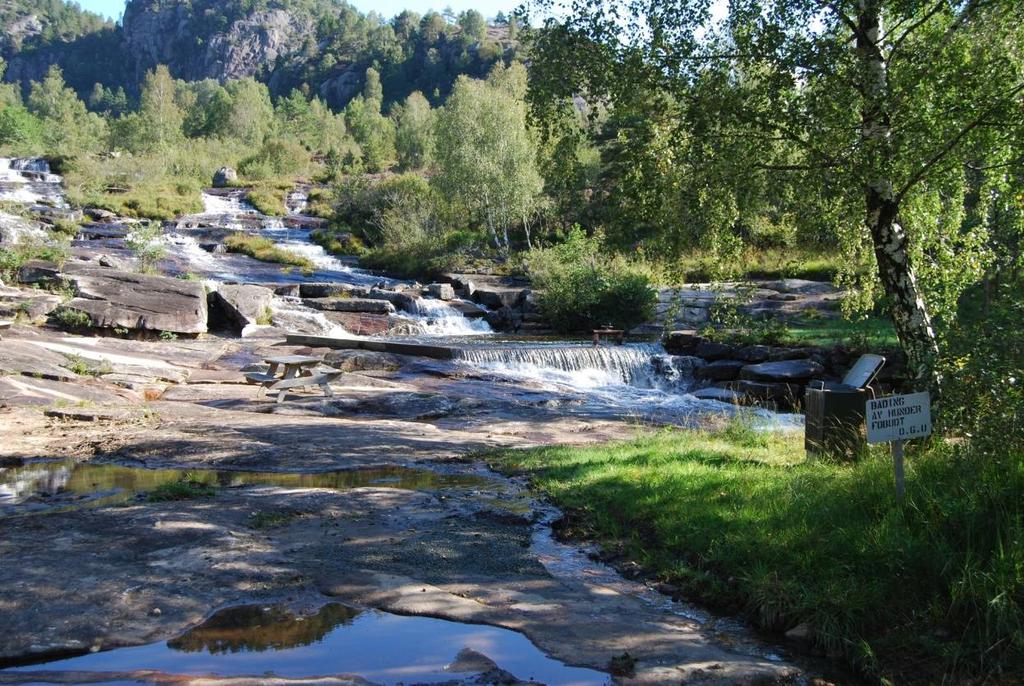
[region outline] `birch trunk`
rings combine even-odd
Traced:
[[[890,302],[893,321],[899,341],[918,380],[931,387],[935,387],[934,362],[938,352],[937,342],[927,309],[918,286],[909,251],[906,234],[898,222],[899,200],[894,194],[892,173],[893,167],[887,65],[879,39],[881,32],[881,0],[860,0],[856,36],[856,48],[862,71],[862,120],[861,137],[867,160],[865,189],[866,223],[873,243],[880,281]]]

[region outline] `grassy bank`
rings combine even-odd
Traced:
[[[1020,668],[1024,642],[1024,527],[1022,523],[1024,480],[1019,459],[1004,463],[967,458],[941,446],[909,454],[908,494],[901,504],[894,499],[890,461],[881,451],[855,465],[804,462],[802,437],[760,433],[737,423],[718,431],[671,431],[616,445],[583,448],[561,447],[503,452],[495,458],[503,469],[530,473],[536,485],[569,512],[569,533],[593,539],[637,562],[655,577],[676,586],[689,598],[744,615],[763,627],[782,632],[806,623],[818,648],[845,657],[863,673],[895,683],[937,683],[944,674],[959,683]]]
[[[237,233],[227,236],[224,240],[225,249],[229,252],[242,253],[261,261],[278,263],[311,272],[314,270],[315,266],[309,259],[288,250],[276,246],[273,241],[267,238],[244,233]]]

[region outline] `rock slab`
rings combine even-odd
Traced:
[[[92,326],[102,328],[122,328],[190,334],[204,333],[207,329],[208,315],[207,298],[203,285],[198,282],[159,276],[125,273],[112,270],[79,267],[74,273],[66,275],[78,295],[68,303],[68,307],[89,314]]]

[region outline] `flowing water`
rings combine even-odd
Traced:
[[[29,205],[43,205],[62,208],[66,205],[62,184],[62,177],[52,173],[47,161],[39,158],[12,158],[0,157],[0,201]]]
[[[248,676],[298,678],[350,673],[381,685],[448,683],[487,671],[490,665],[468,651],[480,654],[521,680],[561,686],[599,686],[611,683],[608,675],[594,670],[569,666],[546,656],[520,633],[492,626],[460,623],[426,617],[404,616],[332,603],[324,606],[313,616],[298,617],[283,609],[265,606],[239,606],[218,611],[204,623],[167,642],[117,649],[54,661],[39,666],[14,668],[8,672],[57,671],[82,671],[127,674],[151,670],[176,675]]]

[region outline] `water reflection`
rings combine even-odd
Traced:
[[[16,672],[59,671],[129,673],[152,669],[170,675],[271,676],[297,678],[346,674],[354,674],[381,685],[452,683],[453,673],[470,670],[465,656],[472,650],[486,658],[473,661],[478,674],[495,664],[507,674],[493,673],[495,683],[504,683],[509,674],[523,681],[564,686],[601,686],[611,683],[607,674],[594,670],[569,666],[545,655],[522,634],[498,627],[460,623],[426,617],[402,616],[373,610],[361,611],[338,604],[327,605],[312,617],[298,617],[285,610],[255,606],[232,608],[218,613],[202,625],[169,642],[117,649],[11,670]]]
[[[244,606],[229,608],[218,612],[203,624],[168,642],[167,647],[184,652],[207,652],[211,654],[233,653],[249,651],[261,652],[269,650],[280,650],[313,644],[321,640],[339,625],[348,624],[361,612],[357,609],[338,604],[327,604],[316,615],[309,617],[298,617],[287,611],[276,607]]]
[[[493,479],[471,474],[447,474],[426,469],[399,467],[386,467],[316,473],[240,472],[233,471],[148,469],[108,464],[77,463],[70,461],[38,462],[15,468],[0,468],[0,516],[77,502],[99,505],[123,503],[163,485],[186,479],[225,488],[258,485],[291,488],[323,488],[341,490],[363,487],[386,487],[410,490],[432,490],[450,488],[477,488],[494,485]]]

